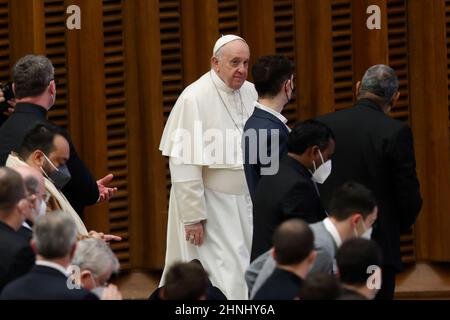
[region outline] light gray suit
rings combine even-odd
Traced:
[[[323,221],[321,221],[310,225],[315,238],[314,242],[317,253],[316,259],[310,273],[333,273],[333,265],[337,248],[337,246],[333,238],[324,225]],[[245,278],[250,294],[250,298],[252,298],[262,285],[273,272],[276,266],[276,262],[273,258],[271,249],[253,261],[245,273]]]

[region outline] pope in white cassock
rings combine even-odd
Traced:
[[[257,94],[253,85],[246,81],[250,54],[250,50],[244,39],[233,35],[228,35],[220,38],[215,44],[211,61],[211,70],[189,86],[182,92],[171,112],[164,130],[160,146],[163,155],[169,157],[172,187],[170,195],[165,268],[161,282],[163,286],[166,271],[175,261],[184,261],[199,260],[209,274],[212,284],[222,290],[228,299],[247,299],[248,295],[244,277],[245,271],[249,264],[252,235],[252,204],[244,175],[241,145],[241,139],[245,123],[252,113]]]

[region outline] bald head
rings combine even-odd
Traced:
[[[282,265],[289,265],[301,263],[309,256],[314,249],[314,235],[311,229],[307,223],[299,219],[291,219],[282,223],[276,230],[273,237],[273,244],[277,262]]]
[[[225,84],[230,88],[238,91],[242,86],[246,79],[248,74],[248,67],[250,56],[250,51],[249,47],[245,41],[240,39],[235,39],[235,40],[228,42],[217,50],[211,61],[212,65],[212,68]]]

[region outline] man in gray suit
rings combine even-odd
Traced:
[[[310,272],[313,273],[334,273],[335,269],[335,255],[337,250],[343,242],[349,239],[361,237],[370,239],[372,227],[377,218],[378,209],[372,192],[362,185],[355,182],[347,182],[334,193],[330,206],[331,210],[329,217],[320,222],[309,225],[314,233],[315,242],[314,242],[317,253],[315,262]],[[253,261],[253,262],[247,270],[245,276],[250,294],[251,299],[261,286],[273,272],[277,264],[272,257],[271,249]]]

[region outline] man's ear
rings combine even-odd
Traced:
[[[394,95],[391,102],[392,108],[396,105],[400,97],[400,91],[397,91]]]
[[[217,57],[213,56],[211,59],[211,64],[213,68],[216,72],[219,72],[219,59]]]
[[[272,247],[271,252],[271,254],[274,260],[277,261],[277,255],[275,250],[276,249]]]
[[[313,265],[315,261],[317,256],[317,252],[316,250],[312,250],[307,259],[308,259],[308,263],[311,265]]]
[[[356,97],[358,97],[360,93],[361,85],[361,81],[359,81],[356,83],[355,90]]]
[[[354,212],[356,213],[353,213],[350,219],[351,219],[352,225],[357,225],[360,221],[362,219],[362,215],[360,213]]]
[[[91,280],[91,272],[88,270],[85,270],[81,271],[79,279],[77,279],[77,283],[79,280],[79,284],[84,284],[88,281]],[[93,285],[95,285],[94,283]]]
[[[72,261],[77,247],[77,243],[75,242],[72,246],[70,252],[70,260]]]
[[[16,90],[14,89],[16,88],[15,83],[12,83],[12,89],[15,96],[15,94]]]
[[[44,153],[40,150],[35,150],[31,156],[31,159],[34,165],[41,167],[45,166],[44,165],[45,160]]]
[[[54,80],[52,80],[49,85],[49,93],[53,95],[55,94],[56,90],[56,85]]]

